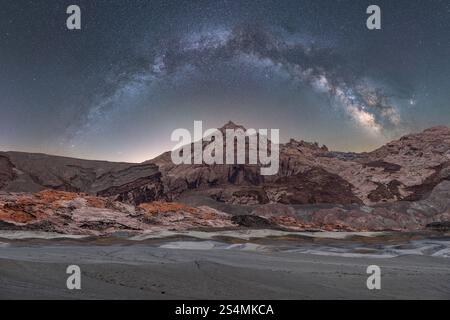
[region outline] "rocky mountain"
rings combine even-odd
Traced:
[[[190,189],[205,190],[213,197],[221,201],[239,204],[258,204],[271,203],[296,204],[316,204],[320,203],[341,204],[372,204],[405,200],[420,200],[430,193],[433,188],[442,181],[450,179],[450,129],[446,127],[435,127],[418,134],[407,135],[372,152],[359,154],[331,152],[324,146],[320,146],[316,143],[292,140],[285,144],[280,145],[280,169],[276,176],[261,176],[258,165],[173,165],[169,152],[145,163],[157,165],[162,173],[165,194],[170,198],[176,199],[180,194]],[[228,128],[234,125],[229,123],[224,127]]]
[[[11,192],[36,192],[49,189],[72,192],[82,192],[100,196],[111,196],[119,201],[139,203],[152,201],[163,197],[161,181],[161,174],[156,165],[150,163],[146,164],[114,163],[113,162],[84,160],[40,154],[36,154],[16,152],[0,152],[0,190]]]
[[[260,175],[260,165],[173,165],[169,151],[154,159],[138,164],[92,161],[45,155],[15,152],[0,152],[0,218],[5,228],[36,228],[40,226],[60,232],[93,233],[102,234],[122,229],[140,231],[161,227],[177,226],[181,228],[198,227],[268,226],[300,230],[313,229],[340,230],[408,230],[421,229],[428,225],[449,222],[450,202],[450,130],[447,126],[429,128],[421,133],[407,135],[372,152],[358,154],[329,151],[327,147],[293,139],[280,146],[280,165],[278,174],[271,176]],[[245,128],[230,122],[219,130]],[[144,211],[150,207],[158,209],[152,219]]]

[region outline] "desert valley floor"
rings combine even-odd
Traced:
[[[283,234],[267,230],[247,230],[240,232],[193,232],[182,234],[165,234],[163,239],[139,237],[135,238],[72,239],[44,233],[2,232],[0,244],[0,298],[5,299],[346,299],[450,299],[450,241],[441,235],[410,235],[367,233],[358,234],[322,233]],[[66,267],[75,264],[80,266],[82,275],[81,290],[68,290],[66,286]],[[366,284],[367,276],[366,270],[369,265],[379,265],[382,273],[381,290],[368,290]]]

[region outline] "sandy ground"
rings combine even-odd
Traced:
[[[450,299],[450,258],[410,255],[390,258],[348,257],[306,254],[298,252],[276,252],[260,251],[251,246],[248,250],[223,250],[212,247],[195,246],[188,248],[171,244],[152,246],[144,243],[128,244],[92,245],[56,242],[42,245],[30,244],[11,245],[3,243],[0,247],[0,298],[7,299],[290,299]],[[82,271],[81,290],[70,291],[66,287],[66,267],[73,264],[79,265]],[[373,264],[380,266],[382,273],[381,290],[368,290],[366,286],[366,267]]]

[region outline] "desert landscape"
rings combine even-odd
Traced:
[[[346,153],[329,151],[325,146],[293,139],[280,146],[280,170],[277,176],[260,176],[257,165],[172,165],[169,151],[152,160],[137,164],[81,160],[40,154],[0,152],[0,293],[1,298],[188,299],[230,299],[235,297],[253,299],[314,299],[349,298],[353,299],[450,298],[450,259],[450,128],[442,126],[411,134],[368,153]],[[73,293],[65,289],[65,267],[69,264],[80,265],[88,278],[83,291]],[[366,267],[372,264],[380,265],[385,275],[383,289],[375,293],[366,289]],[[239,126],[229,121],[221,130]]]
[[[205,308],[237,304],[229,319],[249,309],[252,318],[257,315],[243,299],[274,306],[276,320],[293,313],[302,316],[306,311],[360,316],[370,309],[385,313],[387,309],[368,303],[362,314],[350,303],[310,303],[296,300],[367,300],[450,299],[450,1],[395,1],[303,0],[89,0],[63,1],[3,0],[0,12],[0,300],[142,300],[143,313],[159,318],[186,318],[185,305],[207,318]],[[122,307],[113,302],[111,307],[101,304],[100,313],[121,311],[129,318],[137,303]],[[445,311],[449,308],[422,306],[415,302],[397,308],[404,318],[406,310]],[[80,305],[66,309],[87,313]]]
[[[103,236],[119,231],[142,233],[168,229],[172,230],[237,228],[271,228],[302,231],[402,231],[429,230],[448,231],[450,212],[450,129],[444,126],[431,128],[420,133],[405,136],[369,153],[345,153],[329,151],[326,146],[294,140],[280,146],[280,170],[276,176],[263,176],[259,174],[259,165],[173,165],[169,152],[140,164],[118,163],[82,160],[38,154],[0,152],[0,210],[1,228],[7,230],[34,230],[58,233]],[[221,129],[237,126],[230,122]]]

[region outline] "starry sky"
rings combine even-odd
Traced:
[[[282,142],[293,138],[325,144],[332,150],[349,151],[370,151],[395,138],[436,125],[450,125],[450,0],[357,0],[252,0],[191,1],[177,0],[4,0],[0,5],[0,149],[47,153],[81,158],[136,162],[144,161],[172,148],[176,144],[169,139],[175,128],[193,129],[193,120],[202,120],[205,128],[219,127],[230,120],[250,128],[279,128]],[[74,3],[82,10],[82,30],[71,31],[66,28],[66,8]],[[382,30],[368,30],[366,8],[372,4],[380,5],[382,13]]]

